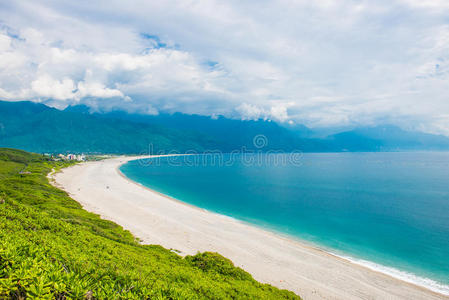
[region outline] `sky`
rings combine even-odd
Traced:
[[[85,1],[21,1],[0,0],[0,99],[11,101],[29,100],[63,108],[69,105],[86,104],[94,110],[124,109],[129,111],[150,114],[179,112],[244,119],[268,119],[283,123],[302,124],[315,128],[326,127],[371,126],[382,124],[393,124],[409,129],[449,135],[449,0],[323,0],[317,1],[259,0],[235,1],[173,0],[117,1],[113,0]]]

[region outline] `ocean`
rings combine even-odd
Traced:
[[[291,237],[300,239],[332,253],[368,267],[449,295],[449,153],[439,152],[395,152],[391,153],[331,153],[281,154],[267,153],[181,156],[132,161],[122,166],[121,171],[129,178],[152,189],[184,202],[247,222]]]

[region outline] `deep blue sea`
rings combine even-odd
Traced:
[[[293,158],[288,154],[265,154],[210,156],[182,156],[129,162],[121,167],[121,171],[129,178],[159,192],[185,202],[275,231],[308,241],[321,248],[367,266],[448,294],[449,290],[449,153],[349,153],[305,154]]]

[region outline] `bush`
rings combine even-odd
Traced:
[[[231,261],[215,253],[206,252],[184,258],[160,246],[139,244],[133,235],[118,225],[86,211],[65,193],[49,184],[46,175],[50,170],[65,167],[71,163],[49,161],[41,156],[11,149],[0,149],[0,201],[0,246],[0,299],[184,299],[300,299],[294,293],[256,282],[249,274],[233,265]]]

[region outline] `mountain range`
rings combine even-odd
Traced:
[[[245,121],[226,118],[222,116],[215,118],[197,115],[189,115],[180,113],[152,115],[130,113],[118,110],[107,112],[92,112],[89,107],[82,105],[70,106],[62,111],[42,104],[27,101],[17,102],[0,101],[0,147],[11,147],[39,153],[94,153],[131,154],[181,152],[191,151],[200,152],[217,150],[225,152],[236,151],[294,151],[313,152],[406,151],[429,150],[449,150],[449,138],[445,136],[405,130],[393,125],[384,125],[373,127],[361,127],[323,137],[318,135],[314,130],[303,125],[287,126],[266,120]],[[262,144],[253,144],[256,136],[263,137]]]

